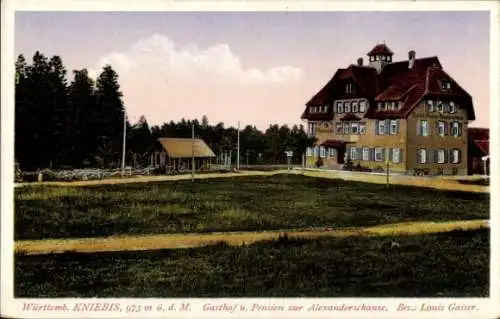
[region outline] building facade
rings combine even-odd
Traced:
[[[370,170],[384,169],[388,166],[391,171],[409,174],[428,175],[466,175],[468,170],[467,155],[468,148],[467,135],[468,123],[475,119],[472,97],[450,76],[445,72],[438,58],[434,56],[417,59],[415,51],[409,51],[407,60],[396,62],[392,61],[393,52],[384,44],[378,44],[368,54],[369,63],[365,66],[361,57],[356,63],[338,70],[330,80],[307,104],[301,118],[307,122],[308,133],[318,139],[316,145],[308,149],[306,155],[306,164],[313,167],[320,158],[323,165],[330,168],[339,168],[348,162]]]

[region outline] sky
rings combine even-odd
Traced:
[[[489,45],[490,19],[488,11],[395,11],[351,12],[345,11],[301,12],[55,12],[17,12],[15,16],[15,52],[26,56],[29,62],[37,49],[47,56],[60,55],[67,68],[70,82],[72,78],[72,70],[86,68],[94,78],[105,64],[110,64],[118,73],[128,118],[134,123],[143,114],[151,125],[206,116],[212,124],[223,122],[228,126],[252,124],[263,130],[273,123],[290,125],[303,123],[300,119],[306,103],[333,75],[337,69],[354,63],[361,56],[367,64],[366,53],[378,43],[384,42],[395,54],[392,61],[406,60],[409,50],[416,50],[416,57],[438,56],[443,67],[473,98],[477,118],[471,126],[489,127]]]

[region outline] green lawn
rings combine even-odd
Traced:
[[[168,233],[287,229],[291,228],[365,226],[408,221],[434,221],[480,219],[489,219],[489,194],[448,191],[393,185],[388,188],[383,185],[282,174],[273,176],[240,177],[198,180],[193,184],[190,180],[178,181],[74,187],[34,185],[15,188],[15,240],[32,239]]]
[[[241,247],[231,247],[223,244],[189,249],[135,252],[99,253],[94,254],[74,253],[55,255],[15,256],[15,297],[33,298],[114,297],[144,298],[189,297],[408,297],[487,297],[489,293],[489,229],[473,231],[456,231],[438,234],[394,237],[367,237],[323,238],[312,240],[294,240],[285,238],[275,241],[263,242]]]

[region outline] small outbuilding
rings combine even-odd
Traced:
[[[212,159],[216,157],[215,153],[211,149],[202,139],[180,138],[159,138],[155,151],[151,154],[150,163],[151,166],[159,168],[165,168],[166,173],[180,171],[191,170],[194,157],[194,170],[204,170],[209,168],[212,163]]]

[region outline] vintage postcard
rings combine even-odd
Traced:
[[[2,239],[1,316],[8,318],[492,318],[500,317],[498,199],[491,195],[498,191],[499,51],[499,5],[491,1],[452,2],[388,1],[367,2],[219,1],[11,1],[2,1]]]

